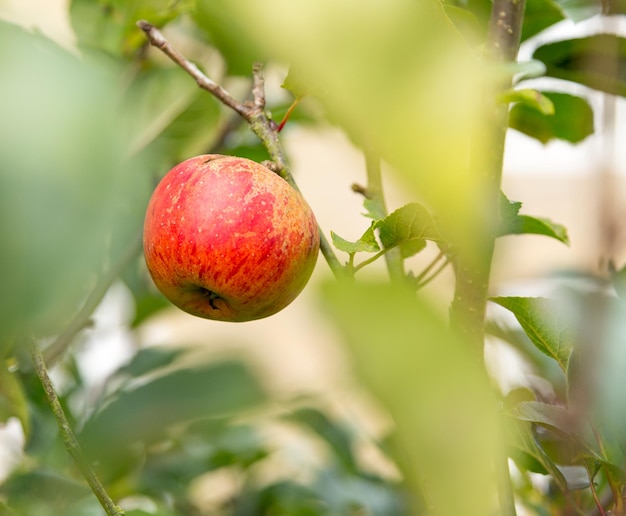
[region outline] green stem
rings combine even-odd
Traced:
[[[439,266],[429,277],[425,278],[420,281],[418,281],[415,288],[418,290],[424,287],[436,278],[445,268],[450,262],[446,258]],[[433,262],[433,264],[437,262]]]
[[[490,138],[490,154],[483,160],[477,150],[483,146],[476,141],[471,165],[481,190],[481,197],[478,201],[482,210],[472,222],[475,229],[471,245],[463,243],[458,248],[455,262],[456,282],[454,296],[450,312],[451,324],[463,336],[474,353],[477,361],[483,364],[483,357],[485,330],[485,320],[489,283],[499,215],[499,208],[505,140],[508,127],[508,105],[495,103],[492,99],[487,99],[486,121]],[[496,64],[516,61],[519,48],[526,0],[493,0],[484,57]],[[514,516],[516,512],[508,467],[508,456],[504,453],[497,453],[498,490],[501,515]],[[501,92],[511,88],[510,79],[497,86]]]
[[[393,248],[386,248],[376,253],[376,254],[369,258],[352,267],[353,274],[357,272],[367,265],[374,262],[382,256],[384,256],[390,252]]]
[[[255,98],[254,104],[255,108],[246,117],[251,129],[264,145],[271,159],[277,167],[277,173],[291,185],[296,191],[301,192],[292,174],[276,129],[266,114],[262,77],[262,64],[256,63],[253,70],[254,80],[253,94]],[[331,245],[322,230],[318,225],[320,237],[320,250],[336,278],[345,278],[346,273],[344,268],[335,254]]]
[[[441,259],[445,257],[445,253],[441,250],[437,255],[431,262],[415,279],[416,284],[422,282],[427,275],[436,265]],[[447,259],[444,263],[444,266],[448,264],[449,262]]]
[[[385,216],[388,214],[384,194],[382,178],[380,157],[376,153],[365,150],[365,155],[367,179],[367,185],[366,190],[368,198],[377,206],[377,212]],[[406,276],[404,268],[404,263],[400,248],[395,248],[384,254],[387,268],[392,283],[400,284],[406,282]]]
[[[124,516],[125,512],[113,502],[84,455],[80,446],[63,410],[48,373],[43,355],[36,341],[32,338],[31,347],[31,355],[35,369],[49,404],[55,417],[66,448],[108,516]]]

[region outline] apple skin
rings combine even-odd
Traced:
[[[317,260],[320,238],[314,214],[301,195],[279,176],[260,164],[244,158],[218,155],[199,155],[178,164],[165,175],[153,193],[146,212],[143,240],[145,260],[152,279],[164,296],[185,312],[208,319],[237,322],[259,319],[275,314],[293,301],[308,282]]]

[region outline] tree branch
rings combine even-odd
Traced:
[[[492,261],[495,244],[497,224],[499,219],[501,182],[505,140],[508,124],[508,105],[494,102],[489,98],[486,102],[486,122],[490,145],[486,163],[475,152],[472,168],[478,174],[476,180],[480,182],[483,190],[481,200],[484,217],[476,222],[477,233],[473,247],[467,246],[459,248],[455,262],[456,280],[455,293],[451,308],[451,323],[465,337],[476,354],[477,358],[482,361],[484,338],[484,323]],[[515,61],[519,48],[525,4],[525,0],[494,0],[489,25],[488,36],[485,48],[485,58],[494,63]],[[501,91],[510,88],[511,79],[497,86]]]
[[[34,337],[31,342],[31,355],[35,369],[49,404],[55,417],[66,448],[99,501],[108,516],[124,516],[125,512],[113,502],[85,457],[80,446],[63,410],[48,373],[43,355]]]
[[[508,104],[495,104],[491,98],[486,101],[486,121],[490,138],[489,154],[485,163],[474,153],[472,166],[483,189],[480,202],[484,204],[484,218],[475,221],[477,230],[474,249],[465,245],[459,249],[455,261],[456,282],[454,297],[451,307],[451,323],[465,338],[475,353],[476,359],[483,363],[486,308],[493,255],[500,212],[500,197],[503,161],[509,113]],[[496,64],[516,61],[519,48],[526,0],[493,0],[484,58]],[[509,470],[507,453],[499,452],[496,457],[497,478],[500,513],[504,516],[515,516],[516,511]],[[511,79],[497,86],[501,92],[511,87]]]
[[[156,27],[144,20],[139,20],[136,25],[147,35],[150,44],[158,48],[173,61],[195,79],[198,85],[202,88],[210,92],[224,104],[237,112],[244,118],[248,119],[251,109],[249,105],[238,101],[233,97],[220,85],[212,80],[199,70],[197,66],[189,61],[175,48],[171,44]]]
[[[261,141],[267,150],[272,160],[276,165],[277,173],[287,181],[295,190],[300,191],[292,175],[278,136],[277,125],[266,116],[265,109],[265,97],[263,73],[263,67],[260,63],[256,63],[253,68],[253,83],[252,92],[253,100],[249,102],[239,102],[221,86],[213,81],[200,71],[197,66],[186,59],[163,35],[156,27],[144,20],[139,20],[136,25],[146,34],[150,43],[158,48],[174,62],[195,79],[199,86],[215,96],[221,102],[235,111],[248,122],[251,129]],[[345,277],[345,272],[333,249],[320,227],[320,249],[332,272],[338,278]]]

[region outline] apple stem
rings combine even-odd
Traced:
[[[291,173],[281,144],[278,137],[278,127],[267,115],[265,111],[266,102],[263,72],[263,66],[260,62],[253,65],[252,101],[241,102],[234,98],[228,91],[205,75],[196,65],[192,63],[168,41],[158,29],[145,20],[140,20],[136,24],[146,35],[150,44],[156,47],[191,76],[201,88],[209,92],[225,105],[232,109],[248,122],[250,128],[261,141],[266,148],[270,157],[277,167],[277,173],[291,185],[296,191],[300,191]],[[320,250],[334,275],[338,279],[347,277],[346,271],[335,254],[333,248],[320,227]]]
[[[125,512],[117,506],[108,494],[86,458],[65,414],[48,373],[43,355],[35,339],[31,337],[31,355],[35,369],[48,401],[56,420],[66,448],[108,516],[123,516]]]

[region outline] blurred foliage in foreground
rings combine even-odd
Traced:
[[[78,45],[71,53],[40,35],[0,21],[0,327],[0,420],[18,419],[25,434],[24,457],[0,486],[0,515],[100,515],[102,510],[65,452],[22,343],[34,335],[46,344],[52,338],[56,360],[80,332],[101,296],[116,279],[128,285],[135,303],[131,332],[166,305],[147,279],[137,244],[146,202],[156,180],[177,161],[205,151],[267,159],[267,153],[242,122],[155,51],[150,50],[135,23],[141,17],[158,26],[218,83],[249,86],[251,65],[255,59],[293,67],[284,84],[299,98],[301,85],[316,95],[301,104],[289,124],[337,124],[359,146],[392,164],[401,182],[425,204],[412,203],[389,213],[367,198],[363,236],[353,242],[333,234],[333,242],[355,272],[355,255],[377,256],[397,246],[403,258],[437,247],[443,257],[452,251],[451,242],[471,244],[481,220],[480,183],[466,165],[471,140],[479,163],[490,144],[483,126],[484,95],[503,74],[515,75],[514,87],[497,100],[512,104],[509,126],[544,143],[558,139],[577,144],[593,133],[593,108],[583,91],[625,95],[626,40],[618,34],[600,34],[542,44],[532,39],[563,19],[582,21],[601,14],[602,5],[592,1],[528,0],[521,39],[534,47],[533,60],[506,71],[485,69],[476,50],[484,41],[491,1],[420,3],[412,0],[328,2],[188,0],[176,1],[71,0],[68,11]],[[108,379],[102,391],[92,392],[71,352],[58,365],[62,403],[111,495],[134,515],[355,515],[456,514],[486,516],[496,507],[495,461],[512,458],[519,472],[513,483],[517,502],[534,514],[587,514],[602,504],[624,515],[626,412],[624,408],[624,271],[614,270],[603,278],[576,277],[585,286],[551,298],[499,297],[492,301],[515,316],[520,326],[490,322],[490,334],[514,347],[543,381],[501,396],[482,374],[482,367],[429,302],[385,283],[328,285],[321,294],[328,314],[346,340],[360,376],[394,418],[397,428],[390,442],[376,443],[328,409],[324,400],[293,400],[279,409],[244,361],[202,362],[187,349],[142,349]],[[500,236],[538,234],[568,243],[567,229],[551,221],[519,213],[522,205],[502,196]],[[358,452],[364,440],[402,473],[390,477],[365,467]],[[268,108],[278,122],[292,103],[285,92]],[[550,89],[536,89],[532,79],[543,75],[556,79]],[[624,14],[624,3],[608,2],[604,15]],[[547,492],[535,487],[538,475],[549,479]],[[292,437],[299,444],[295,454],[289,447]],[[410,273],[415,286],[425,277]]]

